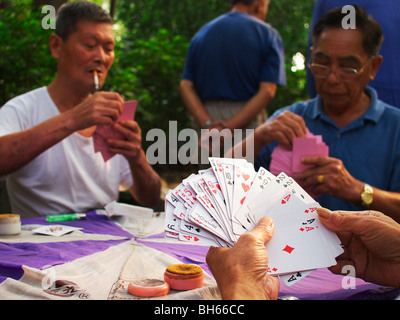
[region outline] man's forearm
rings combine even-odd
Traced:
[[[134,184],[130,190],[133,196],[139,204],[148,207],[154,207],[160,199],[161,187],[161,180],[159,176],[153,169],[148,162],[145,154],[143,150],[142,150],[141,154],[136,162],[130,165]]]
[[[229,129],[233,130],[239,128],[243,128],[250,122],[268,106],[276,95],[277,85],[272,83],[261,83],[258,93],[251,98],[240,111],[235,114],[232,118],[228,120],[228,125]]]
[[[195,90],[194,86],[192,82],[188,80],[182,80],[180,86],[180,93],[184,103],[189,112],[195,119],[202,128],[207,121],[211,120],[210,116],[204,107],[202,102]]]
[[[70,135],[73,131],[67,118],[62,114],[26,130],[4,136],[0,138],[0,154],[2,155],[0,158],[0,177],[11,173],[19,169],[27,164],[39,155],[65,138]]]
[[[370,209],[374,210],[379,211],[390,217],[399,223],[400,223],[400,193],[387,191],[382,190],[377,188],[373,188],[374,191],[373,196],[373,201],[370,207]]]

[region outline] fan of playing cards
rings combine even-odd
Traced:
[[[317,213],[318,203],[309,195],[290,177],[283,172],[276,176],[262,167],[256,172],[252,164],[243,159],[209,158],[211,168],[203,170],[186,178],[174,189],[167,194],[165,204],[165,236],[183,241],[209,246],[234,246],[240,235],[253,229],[261,217],[266,216],[273,218],[275,226],[275,231],[273,236],[266,246],[269,258],[269,274],[274,275],[280,275],[288,285],[293,284],[313,270],[319,268],[328,267],[336,264],[335,258],[343,252],[338,236],[326,228],[320,223]]]

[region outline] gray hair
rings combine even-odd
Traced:
[[[356,13],[356,29],[362,31],[363,41],[363,50],[370,56],[374,56],[379,54],[380,48],[383,41],[383,35],[382,30],[378,22],[368,15],[365,10],[358,6],[354,5]],[[323,32],[328,29],[335,28],[342,28],[342,22],[345,16],[342,12],[341,8],[337,8],[328,12],[317,21],[312,33],[312,41],[314,46]]]
[[[109,14],[102,8],[96,4],[88,1],[77,2],[67,3],[61,6],[58,12],[56,22],[56,28],[55,33],[59,36],[65,41],[68,39],[69,35],[76,31],[76,27],[78,22],[83,20],[102,23],[108,23],[113,24],[113,20]]]

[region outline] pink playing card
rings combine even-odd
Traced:
[[[95,152],[101,152],[102,155],[105,162],[112,158],[115,154],[108,150],[108,145],[106,141],[108,138],[119,139],[123,139],[123,136],[109,125],[98,125],[93,135],[94,149]],[[135,99],[131,101],[128,101],[124,103],[123,111],[117,121],[118,122],[125,120],[134,120],[135,111],[138,103]]]
[[[317,145],[317,138],[312,138],[305,137],[307,138],[294,138],[293,143],[292,166],[292,172],[296,173],[303,171],[311,167],[308,165],[304,165],[300,160],[304,157],[317,155],[318,148]]]
[[[329,147],[324,143],[321,135],[314,135],[307,131],[307,137],[303,138],[294,138],[293,143],[292,166],[292,172],[295,173],[301,172],[311,167],[308,165],[304,165],[301,161],[302,157],[315,156],[329,156]]]
[[[275,175],[277,175],[281,172],[285,172],[287,174],[291,176],[292,174],[292,150],[288,149],[285,148],[280,145],[278,145],[274,150],[271,156],[270,172]]]

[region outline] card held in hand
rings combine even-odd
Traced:
[[[112,157],[116,155],[108,150],[108,145],[106,140],[109,138],[118,139],[123,139],[124,137],[118,132],[109,125],[103,125],[98,125],[95,132],[93,133],[93,137],[94,149],[95,153],[100,152],[105,162],[112,158]],[[134,118],[138,102],[136,99],[131,101],[125,101],[123,111],[117,121],[118,122],[125,120],[134,120]]]
[[[297,182],[284,172],[275,175],[262,167],[256,172],[253,165],[242,159],[218,158],[209,158],[211,167],[189,176],[167,194],[165,202],[165,237],[187,243],[208,246],[233,247],[241,235],[252,230],[262,216],[270,216],[274,221],[275,229],[273,237],[265,246],[269,256],[268,267],[268,274],[279,277],[286,285],[290,286],[298,282],[316,269],[328,267],[336,264],[335,258],[343,252],[339,239],[335,233],[329,230],[320,222],[317,212],[319,205]]]

